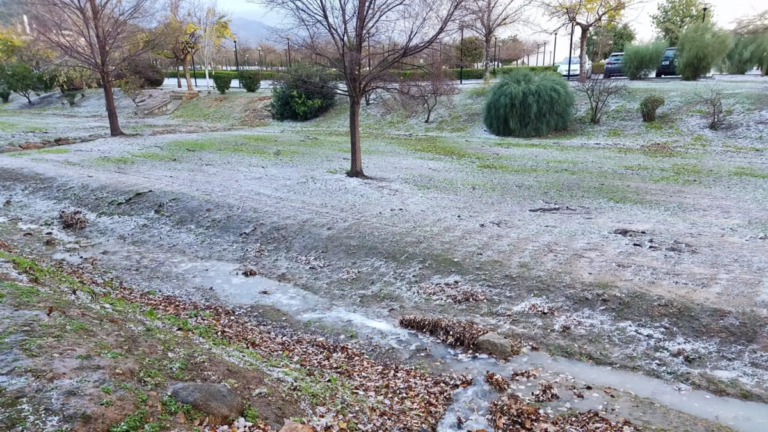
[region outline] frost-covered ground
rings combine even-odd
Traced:
[[[205,296],[180,280],[166,280],[161,273],[175,266],[162,257],[239,262],[260,272],[391,321],[405,311],[451,315],[478,320],[537,343],[552,353],[635,369],[741,397],[768,400],[768,156],[768,80],[755,77],[735,79],[720,77],[697,84],[666,80],[632,83],[630,94],[615,102],[599,127],[577,121],[572,131],[538,139],[501,139],[487,134],[481,125],[482,84],[471,84],[447,107],[441,107],[430,124],[423,124],[423,113],[404,113],[394,104],[379,100],[363,113],[363,161],[370,180],[347,179],[343,174],[349,162],[344,104],[318,120],[302,124],[266,122],[252,111],[250,95],[208,96],[183,106],[171,116],[146,119],[125,114],[126,131],[138,134],[117,139],[99,139],[66,147],[0,154],[1,198],[11,200],[0,215],[38,224],[54,220],[62,206],[89,209],[95,221],[83,234],[92,242],[125,242],[133,251],[118,258],[100,257],[106,265],[131,272],[132,283]],[[31,141],[50,135],[100,137],[107,131],[96,93],[79,108],[20,109],[19,101],[0,110],[0,139]],[[455,305],[423,295],[420,284],[455,281],[486,293],[488,301]],[[722,131],[709,131],[697,95],[708,94],[713,87],[722,92],[730,123]],[[643,124],[636,108],[643,96],[656,93],[667,98],[656,124]],[[556,313],[527,312],[531,303],[552,305]],[[128,200],[134,192],[149,192]]]

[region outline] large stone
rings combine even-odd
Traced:
[[[501,359],[505,359],[511,356],[512,350],[511,342],[497,333],[493,332],[490,332],[479,337],[475,343],[475,347],[478,351]]]
[[[307,425],[303,425],[295,422],[289,421],[281,428],[279,432],[314,432],[313,428]]]
[[[174,398],[181,403],[191,405],[193,408],[221,421],[238,418],[244,410],[244,404],[239,395],[227,386],[223,384],[201,383],[180,383],[172,386],[169,393]]]

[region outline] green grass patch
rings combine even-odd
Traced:
[[[652,167],[646,165],[638,164],[634,164],[632,165],[624,165],[623,164],[622,169],[629,171],[648,171],[652,170]]]
[[[140,152],[136,153],[131,153],[130,156],[134,158],[144,159],[148,160],[157,161],[175,161],[176,157],[172,155],[168,154],[151,152]]]
[[[135,160],[129,156],[102,156],[94,159],[92,161],[93,164],[99,166],[124,165],[130,165],[135,163]]]
[[[614,128],[611,129],[610,128],[606,134],[606,137],[611,138],[616,138],[624,136],[624,132],[620,129]]]
[[[656,177],[652,179],[654,182],[684,184],[689,184],[700,181],[705,176],[705,172],[701,166],[697,164],[687,163],[680,163],[676,164],[673,164],[664,170],[667,174],[662,176]]]
[[[645,122],[644,124],[645,128],[649,130],[660,131],[664,129],[664,127],[662,123],[658,121],[655,121],[651,122]]]
[[[403,138],[396,141],[398,145],[412,151],[457,159],[478,158],[482,158],[482,155],[473,153],[453,144],[449,144],[432,137],[420,137],[418,138]]]
[[[71,152],[72,151],[66,148],[48,148],[46,149],[41,149],[36,152],[36,153],[41,154],[66,154]]]
[[[740,177],[746,177],[760,179],[768,179],[768,172],[759,171],[753,168],[744,166],[738,166],[733,168],[730,172],[731,176]]]
[[[42,132],[46,130],[44,127],[28,125],[20,124],[22,123],[14,122],[0,121],[0,132],[10,133],[23,132]]]

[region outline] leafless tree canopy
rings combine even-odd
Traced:
[[[35,8],[35,19],[40,36],[65,56],[98,74],[104,89],[111,134],[114,136],[122,134],[120,129],[112,91],[112,82],[116,71],[132,59],[145,53],[150,47],[147,28],[152,16],[152,5],[155,3],[150,0],[36,0],[33,4]]]
[[[346,84],[338,91],[350,99],[351,168],[347,175],[364,178],[360,148],[360,136],[359,113],[361,102],[367,94],[376,90],[389,88],[386,77],[395,66],[431,47],[436,42],[451,23],[463,0],[253,0],[286,12],[292,19],[292,27],[285,31],[291,35],[291,45],[311,53],[316,61],[339,72]]]
[[[491,51],[493,44],[493,38],[497,36],[497,32],[501,29],[512,24],[521,22],[526,9],[533,3],[533,0],[466,0],[463,7],[467,14],[465,22],[467,27],[476,33],[483,40],[485,53],[484,59],[485,77],[490,79],[490,74]]]
[[[459,93],[459,89],[454,82],[447,74],[443,67],[442,63],[436,62],[429,66],[424,80],[417,80],[401,81],[398,88],[398,94],[404,105],[408,108],[415,107],[426,110],[426,114],[425,123],[429,123],[433,112],[440,102],[450,102],[451,97]]]
[[[635,4],[642,3],[646,0],[539,0],[540,4],[550,18],[564,26],[572,24],[580,29],[580,81],[586,80],[585,63],[586,65],[587,37],[590,29],[602,22],[619,16],[629,7]]]

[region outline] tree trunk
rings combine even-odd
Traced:
[[[484,80],[486,83],[490,81],[491,77],[490,76],[490,64],[491,60],[490,57],[492,38],[490,37],[485,37],[485,48],[484,71]]]
[[[208,71],[208,67],[206,64],[205,69],[205,73],[206,85],[207,93],[209,94],[211,93],[210,86],[209,75]]]
[[[350,105],[349,117],[350,121],[350,133],[351,155],[351,167],[347,174],[349,177],[364,178],[366,177],[363,171],[361,150],[360,133],[360,115],[361,101],[359,97],[354,95],[349,95]]]
[[[581,30],[580,43],[580,58],[579,67],[580,71],[579,80],[581,82],[586,82],[586,71],[585,67],[586,57],[587,37],[589,28],[584,26],[580,26]]]
[[[119,123],[117,110],[115,105],[112,84],[111,77],[108,72],[101,75],[105,97],[106,111],[107,111],[110,128],[110,135],[114,137],[119,136],[123,134],[120,128]]]
[[[183,63],[183,67],[185,76],[187,83],[187,87],[189,92],[193,92],[194,88],[190,76],[189,68],[190,56],[188,55],[184,57]]]
[[[433,108],[428,108],[427,112],[427,116],[425,122],[427,124],[429,123],[431,115],[432,109]]]

